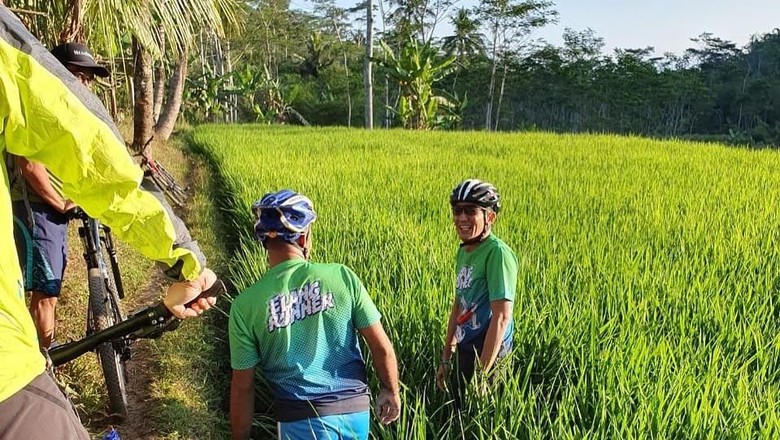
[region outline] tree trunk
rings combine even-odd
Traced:
[[[390,108],[389,79],[387,73],[383,74],[384,84],[384,115],[382,127],[386,128],[390,128],[392,121],[391,106]],[[380,0],[378,3],[380,14],[382,21],[382,34],[386,35],[387,31],[386,29],[387,17],[384,8],[384,0]],[[387,60],[387,54],[383,52],[383,60]]]
[[[166,82],[165,73],[165,36],[164,29],[160,26],[158,26],[158,33],[163,43],[161,45],[163,49],[163,53],[159,60],[155,64],[154,75],[153,118],[154,123],[156,124],[159,118],[165,91],[165,80]]]
[[[153,111],[153,119],[156,124],[159,120],[160,114],[163,103],[165,91],[165,70],[164,61],[161,59],[156,62],[154,72]]]
[[[366,31],[366,56],[364,64],[364,75],[365,99],[365,128],[373,129],[373,84],[372,71],[373,41],[373,0],[367,0]]]
[[[385,107],[384,128],[390,128],[392,124],[392,117],[390,103],[390,98],[389,89],[390,91],[389,83],[389,79],[387,74],[384,75],[385,99],[384,98]]]
[[[493,31],[492,52],[493,63],[492,64],[491,74],[489,86],[489,90],[488,103],[486,111],[485,127],[488,131],[492,129],[492,118],[495,82],[498,59],[497,46],[498,32],[497,28],[494,27]]]
[[[501,108],[504,94],[508,68],[508,63],[505,62],[504,65],[501,84],[499,94],[498,100],[496,108],[496,114],[495,119],[494,130],[497,131],[499,127],[500,115]]]
[[[227,76],[227,84],[232,89],[234,85],[233,74],[232,56],[230,40],[226,40],[225,43],[224,57],[227,66],[227,70],[225,73]],[[228,112],[230,116],[230,122],[234,123],[238,120],[237,113],[237,104],[238,96],[235,94],[230,94],[228,100]]]
[[[116,82],[112,80],[110,91],[110,101],[109,99],[110,104],[109,109],[110,109],[112,120],[116,121],[118,117],[118,109],[117,100],[116,87],[117,89]]]
[[[152,72],[152,61],[151,56],[147,50],[142,46],[135,36],[132,42],[134,57],[134,97],[135,101],[134,108],[134,128],[133,141],[131,147],[134,152],[141,152],[151,140],[153,136],[153,95]]]
[[[84,0],[70,0],[67,11],[67,20],[64,28],[60,34],[60,43],[75,42],[73,41],[84,42],[85,38],[83,30],[83,6]]]
[[[188,62],[188,57],[184,52],[181,56],[171,77],[168,89],[168,94],[165,106],[158,122],[155,135],[160,139],[165,140],[169,139],[178,116],[182,101],[184,87],[187,74]]]

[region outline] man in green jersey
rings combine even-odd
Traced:
[[[369,392],[364,361],[359,347],[357,335],[362,336],[368,347],[382,387],[376,401],[377,414],[381,423],[389,423],[399,418],[400,408],[397,362],[393,348],[380,321],[380,315],[360,280],[349,268],[340,264],[313,263],[307,260],[312,246],[311,225],[316,218],[312,201],[290,189],[268,194],[253,205],[256,235],[268,252],[269,268],[261,280],[245,290],[235,299],[231,307],[229,328],[232,374],[230,411],[233,439],[248,439],[253,418],[255,369],[259,368],[275,397],[274,410],[280,439],[367,439],[369,426]]]
[[[440,389],[445,390],[449,378],[457,407],[463,405],[464,389],[475,373],[489,373],[498,359],[505,357],[511,351],[513,326],[512,312],[516,289],[518,264],[515,254],[505,243],[493,234],[491,230],[501,206],[499,193],[492,184],[475,179],[469,179],[456,186],[450,197],[454,225],[461,244],[456,256],[456,292],[448,322],[441,362],[436,374],[436,383]],[[458,361],[453,364],[452,360],[455,353]]]

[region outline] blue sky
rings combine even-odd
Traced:
[[[567,26],[579,31],[589,27],[605,40],[605,51],[615,47],[634,48],[653,46],[659,54],[669,51],[679,54],[685,49],[696,45],[689,40],[704,32],[710,32],[720,37],[735,42],[739,47],[747,44],[752,34],[762,34],[780,26],[780,0],[646,0],[556,0],[556,8],[560,15],[558,25],[543,29],[538,34],[554,44],[560,44],[562,31]]]
[[[780,0],[565,0],[552,0],[559,15],[559,24],[541,29],[533,36],[541,37],[554,44],[560,45],[563,29],[569,27],[575,30],[593,29],[605,42],[605,51],[611,53],[614,48],[636,48],[653,46],[659,55],[669,51],[679,54],[685,49],[696,45],[689,40],[704,32],[709,32],[742,46],[748,43],[751,35],[765,33],[780,26]],[[358,0],[336,0],[341,7],[352,7]],[[292,0],[293,8],[303,8],[306,0]],[[476,0],[461,0],[459,5],[470,6],[476,4]],[[447,30],[443,28],[436,32],[441,35],[446,34]]]

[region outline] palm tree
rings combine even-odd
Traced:
[[[238,27],[239,0],[195,0],[181,1],[159,0],[71,0],[67,2],[46,0],[8,0],[9,7],[24,7],[25,10],[48,14],[42,19],[34,16],[27,21],[34,23],[30,30],[43,32],[44,42],[50,44],[84,38],[94,51],[108,55],[114,68],[118,59],[124,62],[123,52],[127,47],[127,37],[132,37],[134,59],[138,62],[134,70],[135,120],[133,148],[141,149],[151,136],[154,125],[153,116],[153,93],[151,79],[152,60],[162,58],[167,53],[179,60],[176,72],[185,71],[173,77],[182,81],[186,75],[186,59],[188,52],[195,47],[199,35],[204,31],[223,36],[226,27]],[[175,122],[181,100],[181,91],[177,96],[169,96],[169,113]],[[52,37],[55,25],[61,27],[57,38]],[[178,84],[172,84],[170,89],[181,90]],[[42,21],[51,22],[44,25]],[[116,74],[116,68],[111,70]]]
[[[479,32],[479,21],[471,18],[471,14],[469,10],[465,8],[460,8],[455,16],[451,17],[451,23],[454,29],[453,35],[442,38],[442,49],[449,55],[455,54],[458,67],[453,82],[453,90],[457,82],[459,72],[468,65],[469,60],[473,57],[484,55],[485,49],[483,42],[485,36]]]
[[[485,50],[483,42],[484,35],[479,32],[479,28],[480,22],[476,19],[472,19],[470,11],[465,8],[461,8],[451,19],[451,23],[453,27],[453,34],[442,39],[442,49],[449,55],[455,54],[459,60],[471,56],[484,54]]]

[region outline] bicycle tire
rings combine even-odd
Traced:
[[[125,363],[111,341],[99,345],[96,349],[108,391],[109,406],[113,414],[123,420],[127,417],[127,377],[125,367]],[[115,292],[111,292],[99,268],[91,268],[88,273],[89,305],[91,312],[93,329],[97,331],[105,329],[122,320],[121,312],[118,308],[118,297]]]

